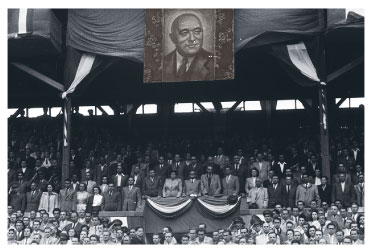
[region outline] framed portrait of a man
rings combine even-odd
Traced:
[[[157,82],[178,82],[201,81],[210,81],[218,79],[232,79],[234,75],[233,28],[233,10],[199,9],[166,9],[164,10],[146,10],[146,19],[145,53],[144,68],[144,82],[148,83]]]

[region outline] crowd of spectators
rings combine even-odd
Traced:
[[[212,138],[192,137],[129,141],[124,141],[124,134],[115,128],[95,126],[91,117],[89,123],[75,115],[76,123],[71,147],[69,169],[70,177],[61,182],[62,160],[62,136],[58,127],[54,127],[56,120],[43,116],[32,122],[25,118],[9,119],[8,164],[8,242],[16,244],[96,244],[143,244],[267,244],[359,244],[363,242],[364,216],[357,211],[364,203],[364,178],[363,131],[345,130],[338,132],[330,147],[331,177],[322,176],[322,167],[316,137],[298,134],[288,137],[219,136]],[[99,217],[99,211],[140,211],[144,200],[149,197],[242,196],[247,202],[246,206],[251,209],[272,209],[263,211],[263,218],[255,216],[248,226],[240,218],[227,229],[220,229],[210,233],[201,225],[180,236],[171,232],[171,227],[165,227],[162,234],[155,234],[148,237],[142,227],[130,228],[122,227],[122,223]]]

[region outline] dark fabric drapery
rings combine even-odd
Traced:
[[[162,211],[151,204],[149,200],[147,205],[150,209],[156,213],[159,217],[167,219],[177,218],[186,212],[191,208],[193,203],[191,199],[189,198],[161,198],[159,199],[150,199],[154,202],[164,208],[173,207],[175,207],[185,203],[190,200],[190,202],[183,207],[178,209],[177,211],[171,212],[166,212]]]
[[[94,53],[100,55],[123,57],[129,59],[142,62],[144,53],[145,15],[145,10],[141,9],[69,9],[68,14],[67,41],[67,45],[79,50],[86,52]]]
[[[186,207],[187,209],[174,218],[168,218],[164,213],[158,214],[158,209],[153,209],[148,202],[144,210],[145,228],[146,232],[151,233],[155,233],[162,232],[163,226],[171,226],[174,232],[187,232],[190,227],[196,226],[200,223],[205,223],[207,226],[207,231],[212,231],[221,228],[228,228],[232,222],[233,218],[240,216],[240,201],[238,201],[233,209],[222,216],[214,216],[214,213],[210,214],[210,210],[205,210],[203,206],[197,206],[200,204],[198,199],[193,199],[191,203]],[[177,205],[182,202],[185,202],[189,198],[162,198],[160,199],[151,199],[157,203],[161,203],[165,208],[168,201],[169,206]],[[227,197],[218,198],[212,197],[200,197],[206,202],[215,206],[223,206],[227,205]]]

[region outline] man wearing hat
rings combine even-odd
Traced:
[[[62,231],[64,232],[61,232],[59,242],[56,244],[65,245],[66,245],[68,241],[68,236],[66,231]]]

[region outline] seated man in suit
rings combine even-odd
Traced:
[[[156,176],[156,172],[154,168],[149,170],[149,177],[143,179],[142,189],[142,193],[143,197],[156,197],[161,196],[162,193],[161,178],[162,177]]]
[[[82,225],[78,220],[78,213],[74,211],[72,211],[70,215],[70,219],[72,223],[69,224],[64,227],[63,230],[64,231],[68,232],[70,229],[74,229],[77,235],[79,236],[80,233],[82,228],[83,223]]]
[[[128,186],[123,188],[122,192],[123,200],[123,205],[122,210],[125,211],[134,211],[138,208],[139,210],[141,207],[141,195],[140,188],[134,186],[134,178],[130,176],[128,179]]]
[[[177,17],[176,17],[171,26],[171,31],[169,35],[171,40],[175,44],[176,49],[164,57],[163,70],[163,81],[168,81],[172,82],[181,81],[197,81],[210,80],[214,79],[214,60],[213,55],[203,49],[203,26],[199,18],[195,15],[191,13],[184,13]]]
[[[184,190],[183,192],[183,196],[193,196],[198,197],[196,196],[201,196],[201,191],[200,180],[198,179],[196,179],[196,174],[197,174],[195,170],[191,170],[193,171],[190,171],[189,178],[188,180],[185,180]]]
[[[231,196],[229,195],[237,196],[239,193],[239,179],[238,177],[231,174],[231,168],[229,167],[225,167],[225,176],[222,180],[223,194],[225,196]]]
[[[325,234],[323,238],[326,240],[326,244],[337,244],[338,240],[337,242],[336,233],[336,225],[332,222],[326,226],[326,228],[328,232],[329,233]]]
[[[262,183],[261,178],[257,177],[255,181],[255,187],[251,189],[248,196],[247,201],[250,200],[249,204],[252,205],[252,204],[256,204],[258,207],[258,209],[262,209],[267,208],[269,199],[267,189],[262,186]]]
[[[220,194],[221,190],[221,184],[219,175],[213,173],[213,167],[209,165],[207,167],[207,173],[202,175],[201,178],[201,189],[202,195],[207,195],[212,196]]]

